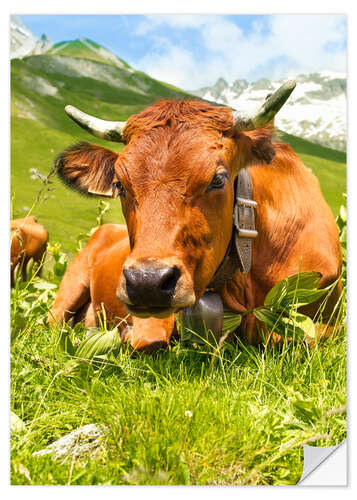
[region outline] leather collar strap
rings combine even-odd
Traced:
[[[207,288],[218,288],[224,284],[227,280],[231,279],[238,270],[244,273],[248,273],[251,267],[252,257],[252,241],[258,234],[255,228],[255,220],[254,209],[258,204],[252,200],[253,191],[251,177],[248,168],[240,170],[235,183],[235,203],[233,213],[233,227],[232,236],[228,245],[225,256]]]

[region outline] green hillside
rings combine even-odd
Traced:
[[[43,184],[29,171],[36,168],[44,175],[48,174],[56,154],[64,148],[79,140],[92,140],[91,136],[74,124],[63,112],[65,104],[71,104],[91,114],[108,119],[123,120],[161,98],[190,97],[184,91],[153,79],[141,72],[134,71],[124,63],[122,67],[95,59],[97,52],[89,50],[84,54],[84,45],[76,41],[67,45],[57,44],[57,52],[47,55],[33,56],[20,60],[13,60],[11,64],[11,166],[12,218],[22,217],[27,214]],[[35,207],[32,213],[49,229],[51,241],[61,243],[64,251],[75,253],[77,235],[87,231],[94,225],[97,212],[98,199],[84,197],[68,189],[55,179],[52,191],[48,192],[47,198]],[[328,149],[285,134],[282,139],[291,144],[306,164],[318,177],[327,200],[335,213],[343,200],[342,195],[345,190],[345,154]],[[119,200],[110,200],[110,209],[105,216],[106,223],[123,221]],[[109,147],[118,152],[124,147],[120,144],[110,143]],[[108,146],[103,140],[95,139],[96,143]]]
[[[311,168],[312,172],[318,177],[322,191],[334,214],[337,215],[340,206],[346,201],[343,195],[346,191],[346,153],[321,146],[310,142],[301,138],[284,133],[281,133],[281,140],[290,144],[302,160],[307,167]]]

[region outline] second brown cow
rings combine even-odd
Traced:
[[[14,271],[17,265],[21,266],[22,279],[26,280],[26,268],[30,259],[33,259],[37,264],[41,263],[47,247],[48,237],[48,231],[44,226],[38,223],[36,217],[32,216],[30,216],[23,218],[13,219],[11,222],[11,230],[10,234],[11,240],[11,261],[10,265],[11,275],[11,283],[13,286],[14,280]]]

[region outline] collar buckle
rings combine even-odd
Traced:
[[[238,209],[244,210],[245,214],[245,219],[248,219],[251,223],[253,219],[253,227],[254,225],[254,209],[258,206],[257,202],[253,200],[240,197],[236,197],[236,202],[233,213],[233,219],[234,225],[237,231],[238,238],[250,238],[254,239],[258,236],[258,232],[254,229],[249,229],[245,227],[240,227],[239,222],[243,218]],[[248,215],[247,210],[252,211]]]

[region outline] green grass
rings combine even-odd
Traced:
[[[193,334],[186,336],[186,341],[173,340],[170,349],[151,356],[134,352],[125,343],[109,342],[106,349],[89,354],[88,347],[91,342],[83,325],[49,328],[46,319],[57,289],[56,283],[65,270],[64,265],[54,268],[46,281],[33,275],[26,284],[17,278],[11,293],[11,409],[23,425],[11,434],[11,484],[65,485],[171,484],[175,485],[246,484],[270,485],[297,484],[303,472],[303,445],[331,446],[342,442],[346,436],[346,296],[345,288],[338,308],[336,334],[322,343],[309,348],[299,330],[288,330],[293,339],[277,349],[266,343],[258,347],[246,346],[237,339],[234,344],[221,343],[215,347],[203,343],[195,344]],[[59,458],[33,455],[58,439],[87,424],[96,424],[105,427],[105,435],[100,447],[77,456],[65,455]],[[274,287],[264,307],[276,312],[283,307],[285,315],[290,316],[297,304],[305,301],[316,285],[315,273],[303,273],[298,287],[295,276]],[[342,244],[345,249],[346,219],[343,209],[338,220]],[[103,324],[94,335],[112,335]],[[345,252],[342,281],[345,287],[346,271]],[[293,290],[294,301],[285,302]],[[61,262],[61,254],[57,253],[56,264]]]
[[[85,337],[85,330],[81,325],[63,330],[46,326],[45,317],[55,292],[54,288],[45,292],[43,286],[34,294],[36,278],[31,285],[18,282],[12,294],[11,401],[11,409],[25,424],[24,431],[11,434],[11,484],[190,484],[195,485],[218,484],[296,484],[303,471],[303,444],[330,446],[342,442],[346,435],[346,415],[341,408],[346,402],[346,340],[345,331],[321,345],[309,349],[302,339],[275,350],[271,346],[253,347],[238,343],[209,351],[204,347],[174,342],[170,350],[151,356],[132,353],[125,345],[109,357],[74,363],[74,357],[63,349],[64,339],[69,337],[75,346]],[[104,424],[107,428],[106,438],[100,451],[55,462],[50,456],[38,457],[32,455],[57,439],[88,423]],[[345,302],[341,311],[344,316]]]
[[[17,279],[11,293],[11,409],[23,422],[23,429],[11,433],[11,484],[62,485],[174,484],[178,485],[239,484],[296,484],[301,476],[303,465],[303,445],[331,446],[342,442],[346,436],[346,294],[344,290],[339,307],[335,335],[319,345],[309,348],[301,335],[278,348],[265,344],[258,347],[246,346],[238,340],[233,344],[222,343],[217,348],[174,340],[170,349],[151,356],[134,352],[125,344],[118,345],[115,350],[91,359],[79,358],[78,344],[84,356],[83,341],[88,338],[86,330],[80,323],[74,327],[49,327],[46,318],[56,293],[58,280],[65,270],[63,264],[48,270],[46,281],[35,276],[25,283]],[[61,437],[86,424],[100,424],[106,427],[105,437],[100,448],[77,457],[68,456],[56,461],[48,455],[42,457],[32,455]],[[277,311],[282,305],[288,318],[293,309],[285,310],[285,303],[294,279],[282,289],[276,286],[265,307]],[[342,209],[338,222],[342,243],[345,250],[346,213]],[[308,295],[295,292],[298,304]],[[344,252],[343,286],[346,278],[346,257]],[[315,287],[305,278],[303,288]],[[56,264],[61,263],[61,254],[57,253]],[[96,333],[106,333],[105,324]]]

